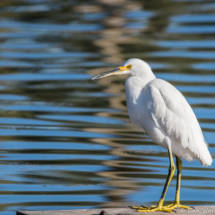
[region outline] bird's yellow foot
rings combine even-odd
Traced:
[[[162,207],[158,206],[153,206],[149,207],[145,206],[139,207],[133,206],[130,208],[135,209],[139,212],[151,212],[160,211],[172,213],[172,209],[168,208],[163,208],[163,205]]]
[[[170,209],[181,208],[188,209],[191,207],[189,206],[185,206],[178,203],[172,203],[172,204],[165,206],[162,207],[165,209]]]

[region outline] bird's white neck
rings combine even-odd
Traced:
[[[156,78],[156,77],[152,71],[151,70],[146,72],[141,72],[136,75],[132,76],[135,77],[137,77],[141,79],[142,84],[142,88],[143,87],[148,83],[154,79]]]

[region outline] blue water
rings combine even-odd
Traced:
[[[93,76],[119,66],[130,57],[141,58],[149,63],[157,77],[167,80],[182,92],[192,107],[199,121],[213,157],[215,156],[215,45],[215,1],[195,0],[185,1],[181,0],[121,1],[80,1],[20,0],[14,1],[0,0],[0,151],[0,214],[11,215],[20,210],[45,210],[105,207],[124,207],[129,205],[156,204],[162,191],[168,171],[169,160],[166,150],[152,142],[149,137],[135,129],[130,122],[126,106],[124,83],[127,77],[123,76],[113,76],[96,81],[90,80]],[[183,166],[181,190],[181,203],[187,205],[206,205],[215,204],[214,192],[215,166],[203,168],[197,160],[191,163],[184,161]],[[167,193],[166,203],[173,203],[175,193],[176,177],[174,177]]]

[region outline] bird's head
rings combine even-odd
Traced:
[[[148,75],[146,74],[153,74],[149,65],[145,62],[139,59],[133,58],[126,61],[119,67],[112,70],[98,75],[92,78],[92,80],[98,79],[109,76],[114,75],[118,75],[125,74],[129,75],[143,77]]]

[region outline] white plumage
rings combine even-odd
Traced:
[[[212,159],[205,141],[200,127],[195,115],[187,101],[179,91],[169,83],[160,79],[154,78],[146,83],[139,77],[131,76],[126,80],[126,97],[129,114],[132,123],[146,131],[153,141],[158,144],[167,149],[166,141],[170,141],[173,153],[179,157],[183,158],[188,161],[192,161],[195,157],[197,159],[205,166],[211,165]]]
[[[198,121],[192,109],[184,97],[176,88],[166,81],[156,78],[148,64],[139,59],[128,59],[121,67],[94,77],[93,80],[111,75],[126,74],[130,75],[125,84],[127,106],[130,118],[133,124],[149,135],[154,142],[167,149],[169,153],[170,164],[168,176],[159,202],[157,206],[147,207],[131,207],[141,212],[153,212],[158,210],[162,211],[171,212],[176,207],[188,209],[190,207],[181,205],[179,201],[181,175],[182,167],[181,157],[188,161],[194,160],[195,158],[199,160],[203,166],[210,166],[212,162],[212,158],[208,149],[207,143],[205,141]],[[174,174],[175,168],[172,153],[176,155],[177,175],[177,182],[175,203],[167,206],[163,206],[163,202],[170,182]]]

